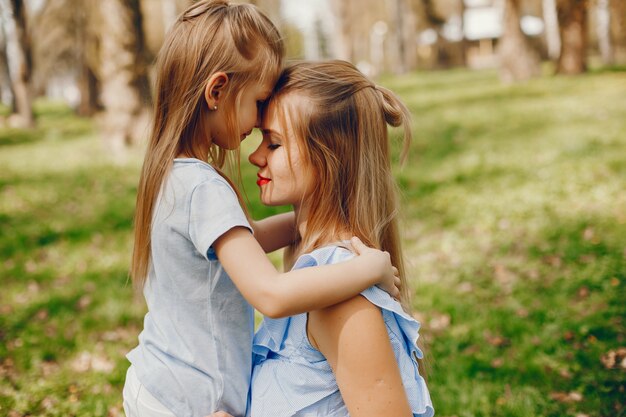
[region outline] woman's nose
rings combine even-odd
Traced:
[[[248,158],[250,163],[258,167],[261,167],[265,165],[265,157],[262,150],[263,142],[261,142],[261,143],[254,152],[251,153]]]

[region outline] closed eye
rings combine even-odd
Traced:
[[[271,150],[275,150],[279,148],[282,145],[274,143],[269,143],[271,144],[268,144],[267,148]]]

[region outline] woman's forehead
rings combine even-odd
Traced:
[[[263,112],[262,125],[263,129],[279,132],[286,136],[291,136],[294,120],[291,119],[304,114],[302,106],[307,105],[305,101],[300,95],[290,93],[271,98]]]

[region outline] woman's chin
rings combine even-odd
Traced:
[[[263,205],[271,207],[277,206],[281,205],[272,201],[264,200],[262,199],[261,201]]]
[[[274,199],[268,198],[264,198],[262,194],[260,199],[262,204],[266,206],[274,207],[277,206],[287,205],[289,204],[281,201],[278,201]]]

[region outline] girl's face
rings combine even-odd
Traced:
[[[226,113],[230,111],[229,106],[224,103],[211,113],[215,115],[211,130],[214,143],[222,148],[231,150],[238,148],[240,144],[251,132],[253,128],[259,126],[259,120],[260,116],[259,111],[260,104],[268,98],[272,89],[272,85],[268,83],[253,82],[244,88],[240,101],[238,110],[239,118],[238,129],[239,137],[239,141],[233,144],[229,143],[226,124]]]
[[[259,167],[257,184],[260,189],[261,202],[268,206],[291,205],[298,209],[310,191],[313,183],[311,170],[300,151],[298,144],[293,132],[291,121],[287,117],[286,126],[283,126],[277,112],[278,107],[288,103],[294,105],[298,104],[298,108],[306,104],[305,99],[292,94],[272,103],[267,109],[262,125],[263,139],[259,146],[249,157],[249,161],[254,165]]]

